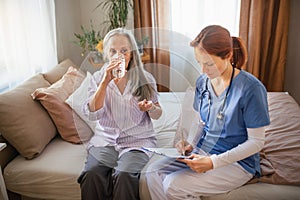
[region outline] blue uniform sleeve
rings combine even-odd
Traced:
[[[254,84],[248,91],[245,95],[244,102],[244,109],[243,107],[244,118],[245,124],[247,128],[256,128],[269,125],[270,123],[267,98],[267,92],[264,86],[259,84]]]

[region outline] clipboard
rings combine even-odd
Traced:
[[[189,159],[189,156],[182,155],[178,152],[176,148],[142,148],[142,150],[149,152],[151,152],[157,155],[158,155],[171,158],[185,159]]]

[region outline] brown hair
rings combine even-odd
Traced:
[[[198,35],[190,44],[193,47],[199,47],[204,49],[208,53],[219,57],[223,59],[228,58],[232,51],[231,63],[233,66],[239,69],[246,63],[247,59],[247,52],[245,47],[242,41],[239,37],[231,37],[228,30],[218,25],[212,25],[204,28]]]

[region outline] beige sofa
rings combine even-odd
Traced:
[[[0,142],[5,142],[9,145],[0,153],[0,163],[3,170],[3,176],[11,199],[34,199],[59,199],[73,200],[80,199],[80,188],[76,180],[84,166],[86,155],[86,143],[92,134],[93,129],[97,128],[93,122],[87,121],[79,110],[80,104],[86,96],[85,90],[90,74],[85,74],[68,67],[74,64],[69,60],[65,60],[49,72],[37,75],[28,80],[18,87],[0,95]],[[268,93],[269,107],[271,120],[271,124],[268,128],[265,147],[261,152],[261,164],[263,175],[260,179],[255,179],[248,184],[228,193],[202,198],[211,200],[218,199],[230,199],[234,200],[241,199],[276,199],[300,199],[300,107],[288,93]],[[160,93],[160,102],[164,111],[161,119],[153,121],[158,140],[158,147],[172,147],[177,135],[178,124],[189,124],[192,120],[191,107],[185,105],[191,105],[193,93],[191,89],[186,92],[176,92]],[[145,200],[150,199],[144,174],[142,174],[140,184],[140,197]],[[150,162],[159,158],[153,157]],[[184,117],[180,118],[180,112]],[[144,172],[148,171],[146,166]]]

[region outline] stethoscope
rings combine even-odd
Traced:
[[[209,78],[207,76],[205,86],[205,90],[203,90],[200,96],[200,100],[198,108],[198,112],[200,113],[200,109],[202,108],[202,103],[204,98],[205,98],[207,92],[208,96],[208,110],[205,123],[206,122],[207,123],[209,119],[210,115],[211,100],[211,96],[210,92],[208,88],[208,82]],[[227,99],[230,89],[231,88],[234,74],[234,66],[232,72],[229,85],[224,98],[223,102],[221,106],[221,108],[216,117],[217,119],[222,120],[223,120],[225,115],[224,114],[224,109]],[[203,120],[202,122],[204,123]]]

